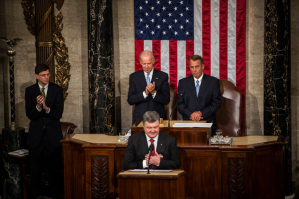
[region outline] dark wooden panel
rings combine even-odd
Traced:
[[[256,192],[254,198],[261,199],[280,199],[284,198],[283,187],[283,160],[281,147],[266,147],[268,148],[263,148],[256,150],[255,149],[253,162],[254,168],[253,184],[253,188]]]
[[[81,146],[82,145],[74,144],[73,144],[71,148],[73,156],[73,160],[72,164],[77,166],[73,167],[74,166],[68,167],[72,170],[73,174],[73,183],[72,181],[74,188],[73,186],[73,191],[74,195],[73,195],[72,199],[80,199],[85,198],[85,194],[84,196],[85,190],[85,162],[81,160],[85,160],[85,156],[84,151]]]
[[[170,199],[185,199],[184,182],[184,176],[183,176],[177,180],[166,180],[144,179],[118,179],[119,184],[123,185],[119,187],[119,199],[129,199],[127,198],[134,199]]]
[[[180,154],[182,165],[180,169],[185,170],[187,174],[186,177],[186,185],[185,183],[186,191],[186,197],[190,197],[196,199],[204,199],[217,198],[221,198],[221,152],[218,150],[214,150],[208,151],[210,150],[192,149],[180,149]]]
[[[109,195],[109,157],[107,156],[92,156],[91,159],[91,195],[92,199],[108,199]]]

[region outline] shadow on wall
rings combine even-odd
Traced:
[[[250,102],[245,104],[249,104],[248,110],[250,110],[250,113],[245,115],[250,118],[245,119],[248,121],[246,125],[245,126],[246,131],[246,135],[263,135],[263,130],[262,128],[260,115],[258,107],[258,103],[257,98],[248,91],[247,92],[247,100]]]
[[[28,130],[29,124],[29,119],[27,119],[25,109],[25,90],[27,87],[32,85],[36,83],[37,82],[29,81],[24,83],[23,83],[20,88],[20,99],[18,100],[19,102],[15,104],[16,116],[16,123],[17,127],[22,127],[26,129],[24,130]],[[25,117],[26,119],[23,118]],[[20,122],[21,121],[23,122]]]

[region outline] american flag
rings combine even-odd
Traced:
[[[242,94],[242,129],[244,129],[245,88],[245,20],[246,0],[135,0],[134,5],[135,35],[135,71],[141,70],[142,68],[139,62],[139,56],[142,51],[149,50],[153,52],[155,59],[154,68],[165,72],[169,75],[169,82],[171,87],[177,91],[178,81],[183,78],[191,75],[188,61],[191,56],[195,54],[202,56],[205,64],[204,73],[218,78],[228,80],[235,84]]]

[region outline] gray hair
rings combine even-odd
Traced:
[[[148,111],[144,113],[143,118],[143,124],[145,124],[145,122],[152,123],[158,121],[156,120],[160,120],[160,115],[155,111]]]

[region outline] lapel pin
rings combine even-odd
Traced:
[[[161,145],[162,147],[162,142]]]

